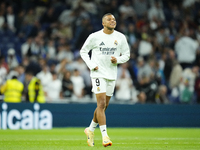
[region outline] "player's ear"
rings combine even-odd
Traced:
[[[104,19],[103,17],[102,22],[103,27],[105,25],[104,21],[105,23],[105,17]]]

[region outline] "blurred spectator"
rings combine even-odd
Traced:
[[[16,70],[17,70],[17,71],[19,75],[18,76],[18,80],[24,84],[25,84],[25,69],[23,65],[19,65]]]
[[[24,86],[20,81],[19,82],[17,78],[18,74],[13,74],[12,78],[6,81],[6,82],[2,87],[1,85],[0,91],[3,95],[4,93],[4,102],[13,103],[18,103],[22,101],[22,94],[24,87]]]
[[[83,98],[84,94],[84,87],[85,87],[83,78],[80,76],[80,72],[76,69],[73,71],[73,75],[71,76],[71,80],[73,84],[73,98],[75,99],[79,98],[77,99]]]
[[[33,103],[36,102],[40,103],[44,103],[46,102],[44,93],[42,85],[39,79],[35,77],[31,71],[25,73],[25,91],[26,101],[29,102]]]
[[[44,49],[44,41],[43,37],[37,36],[36,36],[33,41],[33,42],[31,46],[31,55],[36,56],[42,56],[42,52],[46,51]]]
[[[66,56],[65,58],[69,61],[67,62],[72,63],[74,60],[74,54],[73,54],[71,45],[68,43],[64,45],[66,52],[65,50]]]
[[[165,21],[163,20],[165,20],[165,16],[160,2],[162,1],[154,1],[154,3],[150,8],[148,11],[148,19],[151,20],[155,18],[159,20]]]
[[[47,59],[52,60],[56,60],[55,55],[56,57],[56,51],[55,44],[54,40],[50,39],[45,47],[45,48],[47,52]]]
[[[128,19],[128,18],[133,16],[134,14],[135,16],[135,11],[132,5],[130,0],[126,0],[122,2],[124,3],[119,6],[119,11],[121,19],[124,20]]]
[[[101,6],[103,7],[105,11],[106,12],[102,13],[102,15],[108,13],[110,13],[114,15],[117,20],[118,20],[119,15],[118,10],[118,1],[116,0],[110,0],[108,4],[105,2],[106,3]]]
[[[177,62],[176,60],[172,62],[172,69],[170,75],[169,82],[170,83],[166,85],[169,86],[170,91],[171,89],[170,96],[170,101],[173,103],[179,103],[180,101],[180,96],[179,85],[181,81],[182,73],[183,69],[182,68],[178,62],[178,60]]]
[[[49,9],[41,15],[40,19],[40,23],[43,24],[45,29],[49,28],[50,26],[55,24],[57,20],[55,13],[55,9],[53,7],[49,7],[51,8],[47,8]]]
[[[130,77],[126,76],[126,69],[123,69],[121,74],[119,78],[117,79],[116,86],[115,98],[120,101],[130,101],[131,99],[131,92],[133,85],[132,81]]]
[[[19,59],[16,54],[15,49],[11,48],[8,50],[8,52],[6,60],[8,64],[10,70],[11,70],[18,66],[19,64]]]
[[[184,84],[186,82],[188,82],[188,85],[191,91],[194,92],[194,86],[196,78],[199,76],[199,68],[198,66],[194,66],[191,68],[185,68],[182,73],[181,84],[183,83]]]
[[[47,85],[52,81],[52,75],[50,71],[49,72],[49,68],[46,62],[47,61],[40,60],[44,62],[41,64],[42,70],[38,73],[36,75],[37,78],[40,79],[41,83],[43,87],[43,90],[46,92],[48,89]]]
[[[16,35],[18,35],[21,27],[23,24],[24,19],[25,15],[25,11],[23,10],[19,10],[18,14],[16,16]],[[19,34],[19,36],[20,36],[20,35]]]
[[[185,32],[185,35],[179,39],[178,40],[175,44],[175,51],[177,55],[177,59],[178,61],[181,65],[184,70],[186,67],[190,67],[195,64],[193,63],[195,62],[197,49],[199,46],[198,42],[193,39],[189,37],[187,32]]]
[[[162,52],[160,59],[158,61],[159,68],[162,72],[163,71],[164,74],[165,62],[167,58],[167,54],[164,52],[163,54]],[[165,75],[164,76],[166,79]]]
[[[136,84],[136,89],[140,92],[138,93],[144,92],[146,96],[146,101],[144,102],[149,103],[156,103],[156,94],[158,89],[158,85],[156,81],[152,79],[148,76],[144,75],[142,75],[139,80],[139,84],[137,86]]]
[[[35,15],[35,10],[32,8],[30,8],[27,12],[25,16],[23,21],[25,21],[23,22],[29,25],[35,24],[34,23],[37,18],[36,13]]]
[[[146,103],[146,94],[144,92],[140,92],[136,95],[137,103],[144,104]]]
[[[173,41],[175,38],[175,36],[178,32],[177,25],[176,27],[176,22],[173,20],[171,20],[169,24],[169,27],[168,27],[171,40]]]
[[[46,93],[46,97],[47,101],[58,101],[61,97],[62,84],[60,80],[58,78],[56,72],[51,72],[52,76],[52,80],[48,82],[46,86],[46,91],[45,89]]]
[[[136,13],[139,17],[142,16],[146,15],[148,8],[148,1],[144,0],[135,0],[133,1],[134,3],[133,7],[134,5],[134,9]]]
[[[195,0],[189,0],[191,1],[185,0],[183,0],[182,6],[185,8],[191,7],[195,2]]]
[[[0,29],[1,31],[4,27],[5,23],[4,13],[3,10],[0,9]]]
[[[196,37],[198,41],[199,43],[200,41],[200,24],[197,28],[196,33]]]
[[[49,71],[52,72],[56,71],[56,68],[55,70],[56,66],[56,63],[50,63],[48,64],[49,68]],[[61,79],[62,79],[62,77],[60,78],[59,75],[60,74],[57,74],[59,79]],[[56,73],[57,73],[58,72],[56,72]]]
[[[186,80],[183,85],[183,86],[180,87],[180,102],[183,103],[190,103],[192,99],[193,95],[193,93],[189,87],[189,83],[188,80]]]
[[[70,71],[66,71],[64,74],[64,76],[62,82],[62,97],[65,98],[71,98],[73,93],[73,84],[71,80],[71,72]]]
[[[126,74],[125,75],[126,78],[130,78],[131,77],[130,73],[128,69],[128,63],[126,62],[127,63],[120,64],[118,68],[118,72],[117,70],[118,74],[117,72],[117,78],[121,78],[122,74]]]
[[[67,57],[69,57],[67,53],[66,47],[63,45],[59,45],[57,49],[58,51],[56,58],[57,58],[57,62],[58,60],[59,62]]]
[[[195,85],[195,81],[199,74],[199,68],[196,66],[195,66],[191,68],[187,68],[183,70],[182,75],[181,81],[179,85],[180,97],[180,101],[186,103],[193,102],[195,102],[191,100],[193,100],[195,95],[193,94],[194,92]]]
[[[39,19],[46,11],[47,9],[48,8],[43,5],[37,5],[35,9],[36,18]],[[49,2],[50,2],[50,1],[49,0]]]
[[[5,14],[5,19],[6,27],[10,30],[14,32],[16,31],[16,15],[14,13],[13,8],[11,5],[7,7],[6,16]]]
[[[166,42],[166,39],[169,35],[168,31],[163,27],[160,27],[156,30],[158,31],[154,34],[156,34],[156,38],[158,43],[163,46],[165,44],[167,47],[166,43],[163,42]]]
[[[137,41],[137,37],[134,24],[130,23],[128,26],[128,30],[126,34],[127,35],[128,41],[130,45],[134,45]]]
[[[164,61],[164,71],[163,69],[164,73],[164,74],[167,86],[169,84],[170,76],[171,73],[174,65],[175,63],[176,62],[177,62],[176,58],[175,53],[172,49],[167,50],[169,49],[166,50],[169,52],[166,53],[166,57]]]
[[[32,72],[34,76],[39,73],[42,69],[40,64],[38,63],[40,62],[36,56],[33,56],[29,58],[27,57],[26,56],[23,60],[23,64],[26,69],[26,73],[28,71],[31,71]]]
[[[90,19],[86,17],[84,17],[83,19],[82,17],[81,24],[81,25],[77,27],[76,33],[74,34],[76,34],[75,43],[75,48],[77,48],[79,50],[82,46],[84,42],[89,35],[91,32],[92,34],[93,28],[91,25]]]
[[[167,87],[164,85],[160,85],[158,88],[158,92],[156,96],[156,103],[161,104],[169,104],[170,102],[167,95]]]
[[[92,91],[91,93],[92,84],[90,76],[90,72],[89,72],[88,68],[80,56],[78,56],[75,60],[68,64],[67,65],[67,70],[72,71],[76,69],[79,71],[81,77],[83,78],[85,87],[84,88],[84,92],[85,96],[92,97]]]
[[[200,25],[200,18],[199,20],[200,16],[200,11],[199,9],[195,16],[194,20],[197,26],[199,27]]]
[[[78,9],[72,10],[74,9],[70,10],[67,10],[67,9],[63,11],[60,15],[58,19],[59,21],[60,22],[64,25],[71,25],[75,20],[79,13],[79,10]]]
[[[151,38],[145,33],[142,34],[142,39],[139,43],[138,50],[139,55],[146,58],[152,53],[153,49],[153,47],[151,43]]]
[[[164,73],[162,69],[160,67],[158,62],[153,62],[155,61],[151,62],[154,63],[154,67],[155,77],[156,82],[157,80],[158,85],[162,84],[166,84],[165,79]]]
[[[55,70],[54,71],[59,75],[59,79],[62,79],[63,78],[63,74],[66,70],[66,65],[67,67],[68,60],[64,58],[65,59],[63,59],[55,66]]]
[[[88,12],[94,15],[98,13],[98,8],[97,10],[98,5],[96,5],[94,1],[90,0],[85,0],[81,1],[81,4],[80,5]]]
[[[21,50],[22,56],[24,59],[25,56],[30,57],[34,54],[32,53],[33,45],[33,38],[32,37],[28,37],[26,41],[27,42],[24,42],[21,46]]]
[[[69,70],[73,71],[74,69],[78,69],[78,70],[80,73],[81,76],[83,72],[84,73],[86,70],[87,72],[87,66],[86,65],[80,56],[79,55],[76,59],[69,64],[67,66],[67,70]]]
[[[138,68],[137,79],[139,80],[145,76],[149,78],[150,78],[155,75],[154,74],[154,73],[150,65],[144,61],[143,57],[138,57],[137,61],[138,59],[138,63],[137,70]]]
[[[53,28],[52,34],[51,37],[54,38],[65,38],[69,40],[71,40],[73,35],[72,28],[72,26],[68,24],[65,25],[61,23],[60,23],[55,27],[57,28]]]
[[[176,61],[174,61],[173,64],[172,69],[170,74],[169,83],[170,88],[172,89],[176,87],[178,87],[178,86],[180,83],[182,75],[182,72],[183,70],[179,63]]]
[[[4,59],[1,55],[0,60],[0,87],[6,80],[7,70],[5,66],[4,65]]]

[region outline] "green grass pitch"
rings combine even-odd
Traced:
[[[200,150],[200,128],[108,128],[108,133],[113,143],[112,147],[103,147],[102,142],[101,133],[98,127],[95,131],[95,147],[88,147],[86,141],[86,137],[84,133],[84,128],[55,128],[51,130],[0,130],[0,150],[93,150],[109,149],[112,150],[125,150],[123,149],[132,150]]]

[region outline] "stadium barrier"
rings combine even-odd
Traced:
[[[88,126],[91,121],[96,104],[92,103],[71,104],[43,104],[33,103],[35,104],[27,103],[0,103],[0,129],[39,129],[50,129],[54,127],[84,127]],[[110,104],[106,111],[107,121],[107,126],[110,127],[200,127],[200,105],[167,105],[147,104],[143,105],[139,104],[132,105],[122,104]]]

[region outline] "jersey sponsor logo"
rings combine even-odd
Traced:
[[[118,45],[118,43],[116,39],[114,42],[115,45]]]
[[[107,47],[107,48],[100,47],[100,51],[102,52],[102,55],[114,55],[114,54],[117,49],[118,48],[111,48]]]
[[[105,45],[104,42],[101,42],[100,46]]]

